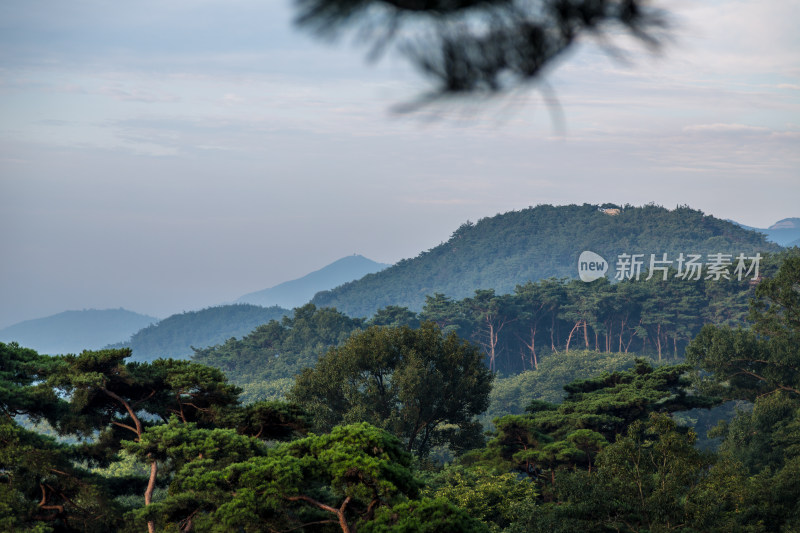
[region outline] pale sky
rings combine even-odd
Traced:
[[[324,44],[292,26],[289,0],[141,0],[134,2],[31,0],[6,0],[0,8],[0,327],[66,310],[121,307],[159,317],[223,303],[317,269],[347,254],[358,253],[385,264],[416,255],[446,240],[462,222],[539,204],[598,203],[684,205],[760,228],[800,212],[800,4],[795,0],[729,0],[661,2],[677,22],[672,41],[657,57],[636,46],[623,64],[588,40],[550,71],[544,81],[560,102],[563,130],[553,118],[538,86],[493,103],[471,102],[436,107],[436,121],[422,113],[399,116],[390,110],[427,88],[423,79],[392,54],[375,64],[365,62],[365,50],[351,42]]]

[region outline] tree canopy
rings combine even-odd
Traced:
[[[10,532],[180,531],[437,532],[589,532],[626,531],[745,532],[792,531],[800,529],[800,396],[797,392],[800,264],[795,254],[787,254],[777,272],[756,284],[748,326],[735,329],[722,325],[704,328],[687,349],[689,363],[655,365],[627,354],[571,349],[548,354],[533,371],[499,381],[504,385],[489,442],[481,440],[475,416],[486,408],[494,375],[487,366],[488,350],[458,338],[454,333],[473,321],[483,325],[478,341],[489,344],[503,304],[490,292],[479,293],[462,305],[437,296],[427,314],[445,326],[425,321],[418,327],[373,324],[328,351],[297,378],[293,393],[298,403],[258,402],[242,405],[239,388],[229,382],[221,370],[194,362],[159,359],[148,363],[134,362],[128,349],[111,349],[59,356],[42,355],[18,345],[0,343],[0,525]],[[680,424],[725,398],[737,399],[739,409],[711,432],[722,444],[700,448],[695,430]],[[563,305],[576,344],[588,343],[584,323],[593,324],[590,291],[583,289]],[[308,322],[296,334],[320,327],[309,339],[340,332],[344,316],[334,311],[318,314],[313,305],[300,313]],[[393,325],[414,317],[397,307],[379,318]],[[452,453],[429,453],[434,444],[448,444]],[[559,396],[555,385],[571,378]],[[537,321],[536,306],[524,320]]]
[[[400,438],[408,450],[425,456],[433,445],[446,443],[456,450],[475,443],[480,434],[480,426],[474,418],[487,408],[492,376],[483,363],[483,358],[475,347],[452,334],[446,335],[433,323],[425,322],[417,329],[374,326],[352,336],[342,346],[332,349],[321,358],[313,369],[305,369],[298,377],[289,397],[312,415],[316,429],[328,431],[338,424],[366,421],[389,431]]]
[[[419,71],[433,80],[434,87],[429,96],[475,93],[499,93],[539,79],[546,69],[584,35],[606,38],[621,30],[652,47],[658,46],[661,34],[667,27],[666,14],[643,1],[633,0],[295,0],[298,24],[323,37],[335,37],[352,28],[368,45],[373,58],[394,43]]]

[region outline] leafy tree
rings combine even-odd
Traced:
[[[594,458],[609,442],[614,442],[633,422],[644,420],[653,412],[672,412],[698,407],[709,407],[715,403],[708,397],[688,395],[686,389],[691,383],[686,375],[690,368],[689,364],[654,368],[643,360],[637,360],[633,369],[603,374],[597,377],[575,381],[563,387],[568,394],[560,405],[537,401],[530,402],[527,415],[507,415],[494,420],[496,434],[484,450],[474,452],[468,460],[480,463],[503,464],[537,478],[548,472],[551,483],[555,482],[557,470],[563,467],[573,467],[591,470]]]
[[[258,326],[273,320],[279,320],[284,316],[291,315],[291,311],[275,306],[267,308],[248,304],[234,304],[212,307],[196,311],[185,312],[172,315],[140,330],[131,336],[130,340],[106,348],[130,348],[136,361],[151,361],[157,358],[189,358],[193,353],[193,347],[203,348],[225,342],[228,338],[244,336]]]
[[[392,40],[400,40],[399,47],[416,67],[436,83],[434,95],[469,93],[496,93],[538,79],[545,68],[566,51],[582,35],[599,35],[612,28],[623,28],[626,32],[652,46],[658,45],[657,31],[665,26],[665,17],[645,3],[637,1],[579,1],[541,0],[534,2],[514,0],[298,0],[298,23],[325,37],[337,36],[347,27],[360,27],[360,34],[371,41],[371,55],[378,55]]]
[[[38,420],[43,418],[54,423],[64,415],[66,404],[45,381],[48,376],[56,372],[59,367],[57,360],[45,355],[41,355],[32,349],[20,347],[17,343],[0,343],[0,416],[11,418],[22,415]]]
[[[47,420],[54,426],[70,418],[67,404],[47,382],[50,377],[63,371],[64,367],[59,359],[43,355],[17,345],[0,343],[0,522],[13,531],[103,531],[114,528],[120,510],[111,500],[114,490],[107,481],[93,474],[77,462],[86,460],[85,448],[59,443],[53,438],[22,428],[15,417],[24,416],[28,421]]]
[[[385,326],[396,327],[407,326],[413,328],[419,327],[420,323],[415,313],[406,307],[403,307],[390,305],[386,307],[379,309],[367,323],[370,326]]]
[[[430,296],[425,296],[425,304],[419,316],[420,320],[433,322],[446,333],[454,332],[458,332],[466,320],[463,314],[463,307],[456,301],[442,293],[437,292]]]
[[[374,520],[365,523],[357,530],[362,533],[486,533],[490,531],[483,522],[471,516],[463,509],[444,499],[425,499],[402,502],[390,508],[385,507],[378,509]]]
[[[719,449],[726,463],[737,464],[748,477],[749,490],[745,496],[747,511],[737,518],[737,528],[761,523],[769,531],[790,530],[800,527],[800,485],[797,474],[800,470],[800,353],[800,257],[790,256],[784,260],[775,276],[761,281],[756,289],[756,298],[751,305],[750,318],[754,326],[748,329],[733,329],[727,326],[706,326],[687,349],[687,358],[709,374],[698,376],[700,386],[726,397],[753,401],[750,408],[742,409],[730,423],[723,423],[714,431],[725,439]]]
[[[518,348],[523,362],[522,369],[525,370],[525,360],[527,355],[529,369],[538,369],[539,363],[543,353],[547,353],[548,344],[550,353],[557,352],[560,340],[558,331],[563,313],[561,308],[573,299],[568,296],[567,282],[566,278],[559,279],[553,278],[547,278],[536,283],[530,282],[516,286],[512,301],[518,312],[516,316],[516,321],[513,325],[515,337],[523,344]],[[544,340],[544,349],[540,347],[537,355],[536,340],[543,334],[549,334]]]
[[[710,531],[696,528],[699,517],[696,501],[698,494],[702,492],[713,460],[711,456],[699,451],[693,446],[694,433],[680,430],[666,414],[652,413],[647,419],[633,422],[624,434],[598,454],[596,471],[563,471],[558,474],[554,492],[555,502],[542,505],[537,512],[514,524],[510,531],[550,531],[561,532],[584,531],[669,531],[675,529],[683,531]]]
[[[6,417],[0,417],[0,522],[6,531],[23,531],[100,532],[116,529],[122,509],[111,500],[115,492],[109,480],[93,474],[86,469],[76,465],[81,458],[79,451],[74,447],[56,442],[52,437],[43,436],[24,429]]]
[[[496,368],[496,360],[498,356],[498,345],[501,332],[508,323],[514,321],[513,317],[516,311],[510,304],[510,298],[496,297],[494,290],[477,290],[473,298],[469,298],[461,301],[466,313],[477,326],[472,336],[483,349],[489,361],[489,369],[494,372]]]
[[[278,401],[265,401],[248,404],[242,407],[228,411],[222,425],[229,428],[234,428],[238,433],[266,440],[290,440],[307,432],[311,425],[308,415],[299,406]]]
[[[244,401],[255,401],[269,399],[280,399],[287,389],[285,380],[293,378],[302,369],[313,365],[320,356],[331,347],[340,345],[354,332],[360,329],[365,321],[361,319],[353,319],[331,308],[317,308],[313,303],[295,309],[292,317],[284,317],[280,322],[273,320],[258,327],[249,334],[239,339],[231,338],[223,344],[202,349],[196,349],[193,358],[194,362],[218,368],[225,372],[230,380],[245,390]]]
[[[137,521],[150,520],[160,525],[177,524],[180,529],[196,531],[266,531],[287,530],[332,524],[345,533],[350,533],[357,522],[371,520],[379,507],[392,505],[418,494],[419,485],[411,471],[412,458],[397,438],[365,423],[335,428],[329,435],[313,435],[271,448],[266,447],[258,441],[227,430],[202,430],[175,423],[148,430],[141,441],[128,443],[129,449],[142,456],[162,455],[171,458],[176,471],[166,499],[136,513]]]
[[[482,467],[468,468],[450,465],[427,480],[427,487],[423,491],[423,495],[439,498],[451,502],[473,517],[488,525],[490,531],[496,532],[502,530],[520,518],[528,503],[536,500],[538,494],[535,485],[528,479],[520,479],[516,474],[508,472],[497,473],[490,469]]]
[[[750,318],[754,326],[748,329],[724,327],[709,325],[703,329],[687,350],[687,359],[712,374],[704,381],[707,386],[716,385],[715,390],[731,398],[753,399],[777,391],[785,391],[795,397],[800,396],[800,257],[789,257],[784,261],[775,277],[763,280],[756,289],[756,299],[752,304]]]
[[[403,440],[407,450],[426,455],[432,446],[439,443],[447,443],[457,450],[474,444],[479,426],[473,418],[487,408],[492,376],[483,364],[482,357],[475,347],[461,340],[453,333],[446,335],[433,323],[423,323],[419,329],[374,327],[352,336],[343,346],[331,350],[321,358],[313,369],[306,369],[298,377],[290,398],[310,413],[317,428],[326,431],[338,424],[365,421],[389,431]]]
[[[240,407],[237,387],[229,384],[220,370],[187,361],[157,360],[150,363],[129,362],[130,349],[91,351],[57,357],[43,356],[19,346],[0,344],[0,443],[0,523],[11,515],[8,523],[15,528],[63,531],[109,531],[131,526],[129,519],[123,519],[126,508],[145,506],[136,516],[145,516],[148,530],[155,530],[155,520],[147,514],[159,483],[164,487],[184,466],[200,456],[216,454],[229,463],[246,459],[265,447],[264,441],[288,440],[306,432],[305,414],[297,406],[276,402],[263,402]],[[71,442],[60,442],[21,427],[13,416],[25,416],[27,421],[47,420],[60,435],[70,437]],[[147,466],[144,472],[119,462],[123,447]],[[135,491],[144,497],[131,497]]]

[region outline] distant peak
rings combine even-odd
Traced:
[[[772,230],[781,229],[800,229],[800,218],[787,218],[779,221],[772,225],[768,229]]]

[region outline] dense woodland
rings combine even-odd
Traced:
[[[291,314],[291,311],[275,306],[267,308],[248,304],[235,304],[207,308],[202,310],[176,314],[142,329],[133,335],[129,341],[109,346],[109,348],[131,348],[135,355],[135,359],[141,361],[150,361],[157,358],[187,358],[193,354],[193,347],[205,347],[219,344],[230,338],[245,335],[261,324]]]
[[[748,312],[748,303],[756,288],[751,279],[713,280],[683,280],[671,273],[666,282],[656,275],[650,280],[627,280],[617,283],[600,280],[590,283],[564,279],[549,279],[517,286],[513,293],[500,295],[491,290],[477,290],[472,297],[455,300],[440,294],[429,296],[420,314],[398,306],[383,307],[369,320],[351,318],[339,311],[310,304],[294,310],[294,316],[260,326],[240,339],[231,339],[220,345],[195,350],[193,361],[221,368],[233,382],[244,388],[247,400],[284,398],[299,371],[310,366],[330,348],[340,345],[353,333],[372,325],[419,327],[420,322],[431,321],[447,332],[454,332],[479,347],[489,368],[504,378],[536,369],[553,355],[570,353],[579,350],[629,355],[624,360],[630,362],[634,355],[651,357],[660,363],[682,361],[686,346],[705,324],[743,325]],[[798,251],[790,250],[764,257],[760,266],[762,276],[774,274],[777,264]]]
[[[321,307],[334,307],[351,316],[372,316],[379,308],[394,305],[421,312],[428,296],[439,292],[457,300],[471,296],[476,288],[494,289],[499,294],[511,293],[517,285],[549,278],[574,278],[579,253],[590,249],[610,261],[621,253],[668,254],[671,259],[682,253],[732,253],[777,252],[781,247],[765,240],[764,236],[727,221],[708,216],[686,206],[672,210],[653,205],[641,207],[585,204],[565,206],[542,205],[465,223],[453,233],[449,240],[411,259],[403,260],[384,270],[332,290],[318,293],[311,302]],[[602,208],[619,208],[618,215],[607,214]]]
[[[751,250],[740,244],[733,252],[762,253],[758,275],[684,279],[674,269],[638,279],[583,281],[552,277],[495,290],[480,289],[458,298],[433,292],[417,311],[401,305],[384,305],[369,318],[354,318],[338,310],[309,303],[292,311],[233,305],[206,310],[223,329],[258,310],[273,312],[243,334],[204,348],[195,346],[191,360],[163,358],[132,345],[58,356],[44,355],[15,343],[0,344],[0,523],[2,531],[67,532],[79,531],[412,532],[798,531],[800,520],[800,248],[768,254],[757,237]],[[715,252],[731,226],[687,209],[698,236]],[[580,213],[627,228],[625,218],[598,212],[596,206],[573,207]],[[175,318],[189,333],[210,317],[186,313]],[[649,207],[631,211],[667,217],[673,212]],[[171,334],[152,345],[186,341]],[[456,231],[463,237],[485,222]]]
[[[785,256],[778,271],[757,283],[744,327],[705,324],[685,349],[685,362],[658,365],[624,352],[565,350],[549,354],[535,371],[580,372],[579,360],[586,360],[585,374],[563,387],[563,397],[518,398],[513,410],[496,413],[489,435],[481,434],[478,416],[487,409],[497,374],[487,367],[485,350],[430,321],[408,326],[365,324],[295,378],[286,401],[241,402],[241,391],[218,369],[186,360],[159,359],[148,363],[132,362],[128,348],[49,357],[14,344],[0,344],[0,524],[8,531],[285,531],[352,532],[695,531],[797,531],[800,521],[800,255]],[[720,446],[705,450],[696,446],[698,434],[680,423],[686,413],[704,410],[733,399],[743,407],[713,430]],[[320,314],[334,322],[344,315],[309,307],[291,320],[303,321]],[[609,359],[628,359],[626,369],[587,375]],[[28,429],[36,422],[51,424],[61,440]]]
[[[776,252],[780,247],[764,240],[762,236],[732,223],[704,215],[699,211],[681,207],[671,210],[655,206],[639,207],[589,204],[581,206],[540,206],[463,224],[448,242],[378,273],[318,294],[312,302],[318,307],[333,307],[352,317],[370,317],[383,308],[406,307],[415,312],[421,312],[432,295],[440,294],[456,300],[473,297],[476,289],[493,289],[497,295],[512,294],[517,287],[551,278],[574,279],[578,255],[586,248],[600,253],[613,264],[617,253],[669,254],[671,260],[681,253],[717,253],[746,254]],[[193,347],[204,348],[246,335],[258,325],[290,315],[291,311],[277,307],[237,306],[225,305],[171,316],[136,333],[131,340],[107,347],[132,347],[135,360],[148,361],[158,357],[190,358]],[[268,290],[293,288],[306,295],[309,285],[326,286],[323,282],[360,275],[365,264],[378,265],[360,257],[347,257],[319,271]],[[739,291],[739,286],[728,286],[724,290]],[[600,209],[610,209],[618,214],[610,215]]]

